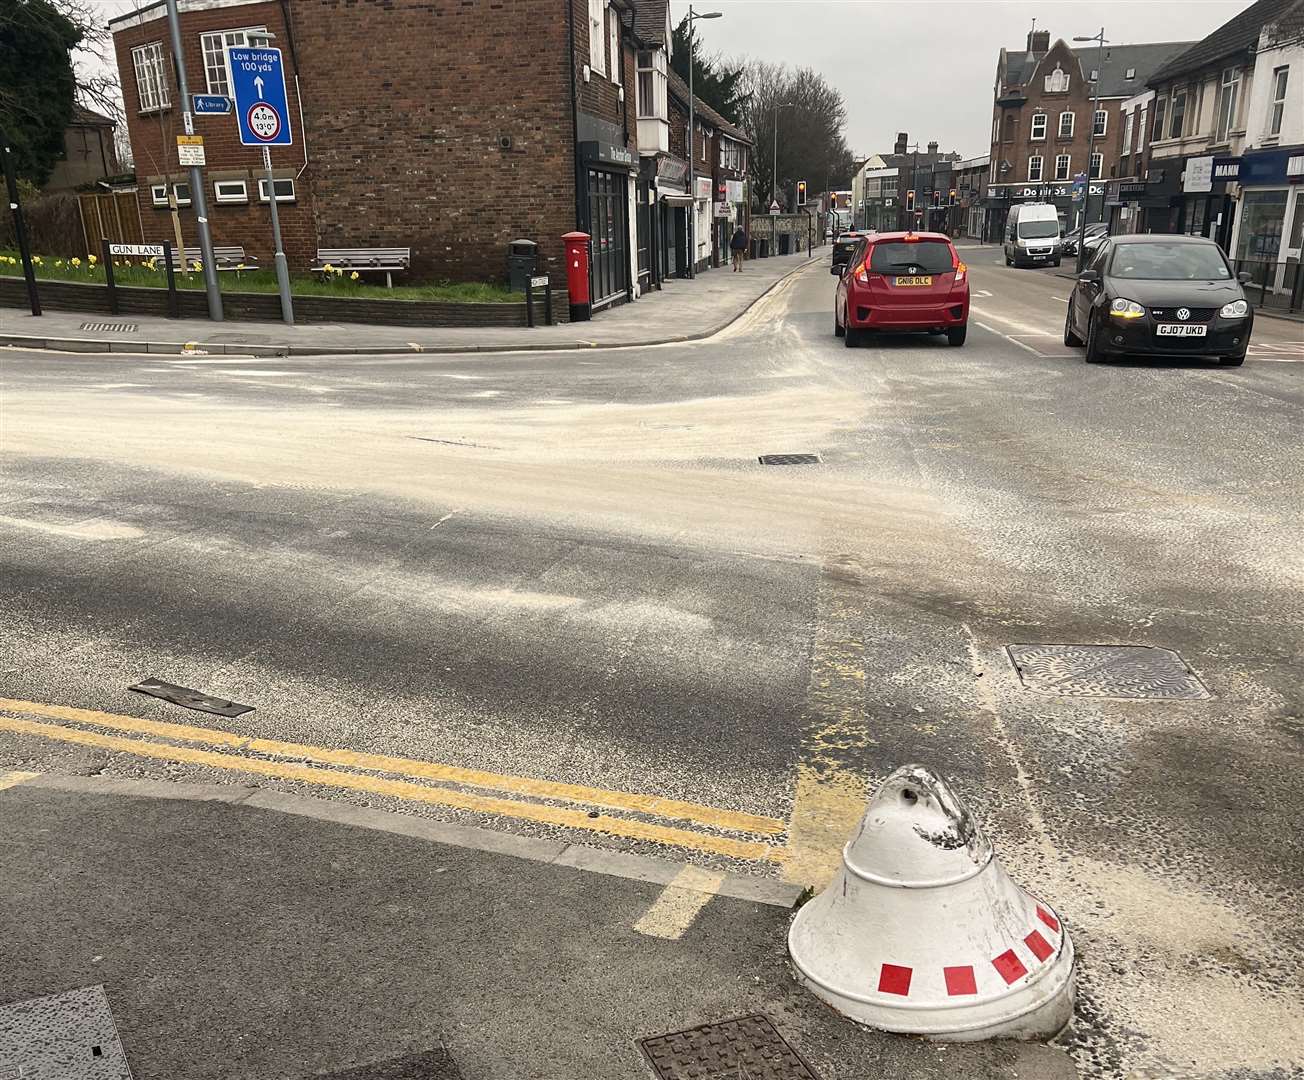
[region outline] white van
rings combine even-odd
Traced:
[[[1012,206],[1007,219],[1003,246],[1006,266],[1061,265],[1063,242],[1058,211],[1054,205],[1043,203],[1025,203]]]

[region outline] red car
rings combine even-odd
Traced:
[[[970,299],[967,269],[947,235],[939,233],[890,232],[870,234],[861,239],[844,268],[838,284],[835,301],[835,336],[844,337],[847,347],[854,347],[864,331],[945,333],[951,346],[961,346],[966,338]]]

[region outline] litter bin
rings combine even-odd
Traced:
[[[514,291],[525,291],[529,279],[536,271],[538,243],[527,239],[518,239],[510,243],[507,259],[507,273],[509,287]]]

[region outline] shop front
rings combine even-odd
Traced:
[[[1238,180],[1241,158],[1203,156],[1186,158],[1181,177],[1182,194],[1177,207],[1178,214],[1171,231],[1214,239],[1225,251],[1229,250],[1236,212],[1236,200],[1233,193]]]
[[[593,310],[597,310],[633,298],[633,283],[631,277],[631,180],[635,165],[635,154],[624,146],[600,141],[587,141],[579,144],[584,186],[582,201],[588,215],[583,229],[590,234],[590,282]]]
[[[1032,182],[1020,184],[990,185],[987,189],[988,210],[985,228],[985,239],[989,242],[1001,242],[1010,207],[1015,204],[1031,202],[1048,203],[1056,207],[1062,230],[1066,232],[1077,228],[1079,224],[1080,203],[1073,201],[1073,182]],[[1106,204],[1106,184],[1101,181],[1092,181],[1089,186],[1086,213],[1088,223],[1107,220],[1108,208]]]
[[[1285,306],[1293,310],[1304,308],[1304,272],[1300,271],[1304,244],[1304,146],[1245,153],[1241,161],[1238,174],[1241,191],[1240,209],[1230,248],[1238,271],[1248,271],[1259,289],[1261,303],[1266,306]]]
[[[746,227],[745,210],[746,191],[744,181],[737,179],[719,179],[716,183],[716,200],[713,206],[712,264],[717,267],[725,265],[730,261],[729,243],[736,228]]]
[[[688,190],[688,162],[668,155],[657,158],[657,213],[656,218],[659,278],[684,277],[688,275],[688,239],[689,211],[694,201]]]

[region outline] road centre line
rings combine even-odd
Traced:
[[[679,940],[702,909],[718,891],[724,879],[723,875],[712,873],[692,865],[685,865],[662,891],[644,915],[639,919],[634,928],[638,933],[667,940]]]
[[[378,771],[416,779],[459,783],[520,795],[584,803],[747,833],[780,834],[787,829],[786,823],[778,819],[636,793],[629,793],[489,772],[400,757],[248,737],[224,731],[149,720],[130,716],[0,697],[0,710],[165,738],[360,769]]]
[[[1044,354],[1030,346],[1008,335],[981,321],[977,321],[977,325],[988,332],[1000,337],[1025,350],[1040,358],[1045,358]]]
[[[583,811],[485,796],[409,782],[311,767],[291,762],[280,762],[114,736],[0,715],[1,730],[146,757],[239,772],[250,773],[315,785],[366,792],[371,794],[544,823],[584,831],[603,833],[749,860],[781,861],[783,851],[769,844],[711,835],[638,821],[601,815],[591,818]]]
[[[999,323],[1008,327],[1014,331],[1029,336],[1058,337],[1058,331],[1049,330],[1017,321],[996,313],[984,310],[971,304],[970,311],[974,314]]]

